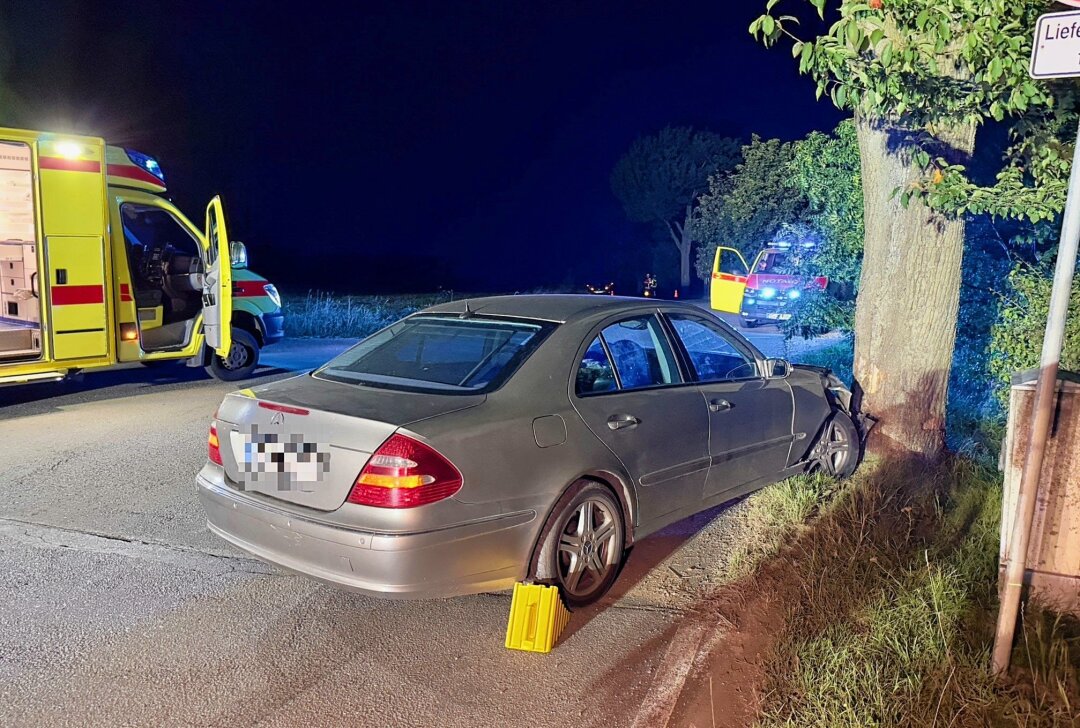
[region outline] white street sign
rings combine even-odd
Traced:
[[[1040,79],[1080,76],[1080,11],[1068,11],[1041,15],[1037,23],[1029,73],[1033,78]]]

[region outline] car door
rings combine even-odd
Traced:
[[[778,473],[786,467],[793,434],[793,395],[785,379],[763,377],[763,360],[733,331],[714,319],[694,314],[668,312],[666,317],[690,369],[705,399],[710,423],[709,451],[711,464],[704,491],[704,498],[712,498],[752,481]]]
[[[685,381],[662,323],[655,314],[640,314],[609,322],[583,342],[574,389],[573,404],[592,432],[617,456],[635,482],[642,524],[700,503],[709,463],[708,443],[709,418],[704,401],[696,386]]]
[[[231,347],[232,271],[229,243],[221,199],[216,196],[209,203],[206,213],[205,248],[205,271],[203,297],[204,332],[207,346],[223,357],[228,356]]]

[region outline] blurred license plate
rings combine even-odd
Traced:
[[[791,314],[785,313],[769,313],[765,315],[767,319],[778,320],[786,320],[791,318]]]
[[[315,443],[307,442],[298,434],[279,435],[275,433],[246,433],[233,431],[231,440],[234,456],[244,482],[250,486],[274,486],[278,490],[310,490],[309,486],[320,482],[324,474],[328,472],[330,453]]]

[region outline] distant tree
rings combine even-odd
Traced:
[[[669,237],[678,250],[680,263],[680,287],[690,286],[690,263],[693,240],[690,225],[697,198],[707,186],[709,176],[733,168],[739,159],[739,145],[736,140],[686,127],[666,127],[655,135],[639,137],[616,165],[611,175],[611,188],[632,221],[654,224],[662,237]]]
[[[838,108],[853,110],[860,149],[865,220],[864,256],[855,319],[855,379],[863,391],[862,407],[881,421],[872,434],[872,448],[933,456],[944,447],[946,392],[955,340],[966,212],[1041,220],[1052,219],[1062,208],[1072,144],[1060,131],[1073,122],[1070,85],[1035,82],[1026,75],[1035,19],[1052,5],[1042,0],[806,0],[824,18],[827,3],[839,16],[826,32],[816,37],[798,38],[797,18],[772,13],[779,0],[764,0],[765,13],[751,24],[750,31],[770,46],[785,36],[793,39],[792,52],[800,70],[816,80],[818,95],[827,95]],[[995,185],[981,188],[967,177],[965,168],[974,152],[976,129],[987,120],[999,121],[1015,116],[1013,143]]]
[[[801,219],[807,208],[807,200],[804,194],[792,184],[791,164],[795,156],[795,144],[774,139],[763,140],[755,135],[750,143],[741,149],[742,161],[731,174],[716,173],[708,179],[708,189],[700,197],[692,218],[691,235],[700,243],[696,263],[697,274],[704,280],[710,278],[716,247],[725,246],[737,248],[748,260],[782,228]]]
[[[830,330],[853,331],[855,299],[861,274],[864,230],[863,192],[861,178],[861,163],[855,126],[851,119],[840,123],[832,135],[814,131],[796,144],[794,157],[790,165],[790,184],[807,198],[808,206],[804,219],[809,228],[808,236],[817,244],[813,254],[804,258],[798,273],[803,275],[824,276],[831,281],[825,291],[810,290],[799,299],[798,312],[784,326],[787,334]]]

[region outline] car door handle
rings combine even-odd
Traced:
[[[724,399],[713,399],[709,401],[708,407],[711,412],[720,412],[730,410],[733,408],[733,404]]]
[[[633,415],[625,414],[616,414],[611,416],[607,420],[607,426],[612,430],[617,430],[636,427],[642,421]]]

